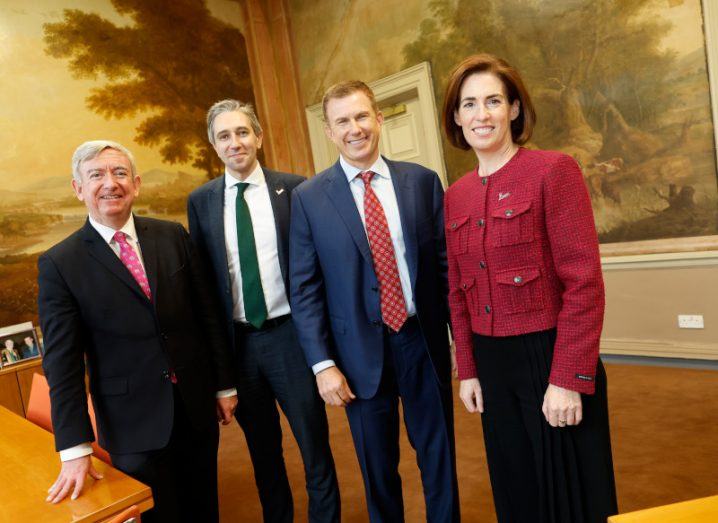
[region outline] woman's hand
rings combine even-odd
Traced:
[[[468,412],[473,413],[478,412],[483,413],[484,409],[482,393],[480,384],[478,378],[470,378],[472,379],[460,380],[460,389],[459,394]]]
[[[582,402],[579,392],[549,384],[544,397],[542,411],[548,423],[554,427],[561,427],[573,425],[578,425],[582,419]]]

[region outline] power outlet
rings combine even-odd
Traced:
[[[686,329],[704,329],[704,322],[703,315],[678,315],[678,327]]]

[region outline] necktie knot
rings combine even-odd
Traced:
[[[242,195],[247,188],[248,188],[249,184],[245,182],[240,182],[236,184],[236,186],[238,191],[238,195]]]
[[[113,239],[119,244],[126,244],[127,242],[125,233],[121,231],[116,231],[113,236]]]
[[[362,180],[365,186],[366,187],[370,185],[371,181],[376,173],[372,171],[363,171],[358,174],[358,175]]]

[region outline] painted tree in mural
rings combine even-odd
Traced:
[[[657,235],[716,234],[715,201],[694,225],[669,231],[649,222],[643,229],[607,237],[609,230],[621,226],[626,217],[628,196],[635,198],[635,213],[628,218],[634,222],[645,218],[654,222],[655,212],[644,206],[670,207],[670,191],[677,195],[679,185],[686,184],[693,174],[688,145],[691,129],[697,118],[691,107],[697,77],[678,78],[676,54],[660,45],[671,24],[660,17],[646,16],[646,8],[657,5],[655,0],[576,0],[570,3],[554,0],[533,1],[519,0],[435,0],[430,3],[433,17],[422,21],[419,37],[404,48],[405,66],[426,60],[431,62],[438,96],[442,98],[448,73],[462,57],[482,51],[504,57],[521,71],[537,108],[539,118],[533,141],[538,147],[559,149],[575,157],[583,167],[592,194],[600,229],[606,240],[615,241],[645,235],[645,229],[652,227]],[[474,159],[450,151],[446,158],[451,172],[464,172]],[[659,188],[640,193],[640,185],[653,183]],[[710,114],[704,107],[699,116],[710,126]],[[694,189],[683,185],[685,201]],[[679,219],[685,221],[684,204]]]
[[[102,87],[94,88],[86,101],[90,109],[107,118],[133,117],[139,114],[147,115],[136,130],[135,140],[142,145],[158,147],[163,159],[169,163],[189,163],[204,171],[211,178],[221,172],[216,155],[207,142],[205,116],[207,108],[217,100],[228,97],[251,101],[253,97],[244,38],[239,30],[212,16],[202,0],[112,0],[112,5],[119,14],[131,19],[131,24],[116,24],[96,14],[73,9],[65,9],[63,22],[44,24],[46,52],[53,57],[69,59],[70,70],[78,78],[103,78],[107,81]]]

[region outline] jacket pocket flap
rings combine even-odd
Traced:
[[[451,219],[447,221],[446,225],[446,229],[451,232],[461,229],[468,221],[471,216],[458,216]]]
[[[473,278],[464,278],[466,279],[462,279],[459,286],[464,292],[468,292],[475,284],[475,279]]]
[[[519,268],[502,271],[496,274],[496,282],[500,284],[509,285],[520,287],[536,279],[540,276],[540,270],[536,267],[526,267],[522,268]]]
[[[97,392],[102,395],[106,395],[106,396],[127,394],[128,390],[128,383],[127,378],[121,377],[115,377],[113,378],[108,378],[100,379],[97,384]]]
[[[530,209],[531,205],[531,201],[517,203],[511,206],[499,208],[492,211],[492,217],[496,218],[505,219],[512,219],[526,212]]]

